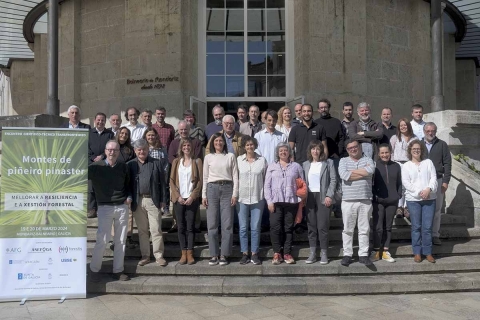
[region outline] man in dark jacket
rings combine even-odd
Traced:
[[[448,188],[448,186],[451,176],[451,171],[452,163],[450,151],[445,141],[441,140],[436,137],[437,127],[434,122],[427,122],[424,127],[424,139],[423,139],[428,151],[428,157],[433,163],[435,167],[437,175],[437,182],[438,186],[437,190],[435,211],[432,229],[432,241],[434,245],[441,245],[439,230],[440,230],[441,216],[441,212],[445,193]]]
[[[383,132],[383,136],[381,140],[380,139],[380,144],[390,144],[390,138],[394,135],[395,135],[397,131],[397,127],[395,126],[391,123],[392,115],[392,109],[388,107],[386,107],[382,109],[381,117],[383,128],[382,126]]]
[[[112,131],[105,128],[106,120],[106,115],[100,112],[95,115],[95,127],[89,131],[89,155],[88,153],[89,160],[89,164],[100,161],[106,158],[104,150],[108,141],[114,139],[114,135]],[[97,205],[95,197],[95,193],[91,183],[89,183],[88,190],[88,218],[93,218],[97,217]]]
[[[370,114],[370,108],[369,104],[365,102],[361,102],[357,107],[357,112],[359,119],[351,122],[348,129],[349,139],[358,141],[362,146],[362,148],[364,155],[373,159],[376,160],[378,153],[378,145],[383,136],[383,131],[381,123],[377,123],[371,119]]]
[[[315,122],[320,125],[324,127],[327,139],[327,146],[329,153],[330,159],[338,159],[343,156],[345,151],[344,146],[344,134],[342,125],[340,120],[331,116],[329,111],[331,107],[330,101],[326,99],[321,99],[318,104],[318,110],[320,114],[320,118],[316,119]],[[333,160],[338,171],[338,164],[339,160],[337,161]]]
[[[140,250],[142,255],[141,259],[138,263],[138,266],[143,266],[150,263],[150,250],[149,231],[152,239],[153,253],[157,263],[161,266],[166,266],[167,262],[164,258],[164,244],[161,226],[162,224],[162,218],[160,208],[163,208],[167,200],[166,196],[164,171],[159,160],[149,156],[149,146],[146,140],[140,139],[135,141],[133,145],[137,158],[130,161],[127,164],[131,178],[130,183],[130,189],[128,198],[132,200],[131,207],[136,223],[138,230],[140,246]]]
[[[62,128],[69,128],[78,129],[76,128],[85,129],[91,129],[90,125],[84,123],[80,121],[81,112],[80,108],[74,105],[72,105],[68,108],[67,113],[69,120],[68,122],[64,123],[59,127]]]
[[[125,243],[127,233],[128,205],[132,200],[127,199],[129,184],[129,175],[126,163],[117,162],[119,151],[119,144],[114,140],[106,142],[104,153],[107,155],[104,160],[91,163],[88,169],[88,178],[95,190],[96,196],[98,203],[98,226],[95,246],[93,252],[90,264],[90,281],[95,282],[100,281],[100,271],[106,244],[106,239],[110,237],[110,233],[113,225],[115,230],[114,235],[115,248],[114,249],[113,272],[113,277],[118,280],[124,281],[129,280],[129,276],[123,273],[124,267]]]

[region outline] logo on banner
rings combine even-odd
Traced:
[[[60,253],[65,253],[65,254],[71,251],[77,252],[81,252],[82,250],[82,248],[80,247],[73,247],[63,246],[59,246],[58,251]]]
[[[35,247],[31,249],[30,253],[40,253],[51,252],[52,250],[51,248],[45,247]]]
[[[53,259],[50,257],[48,260],[48,264],[51,265],[53,264]]]
[[[6,254],[17,254],[22,252],[21,247],[15,247],[17,248],[13,247],[15,248],[6,248]]]
[[[48,279],[52,279],[52,274],[50,272],[48,275]]]
[[[61,262],[75,262],[76,260],[77,259],[67,258],[63,258],[62,257]]]
[[[10,265],[15,264],[22,264],[23,260],[9,260],[9,263]]]
[[[38,279],[41,277],[32,273],[18,273],[17,278],[19,280],[33,280]]]

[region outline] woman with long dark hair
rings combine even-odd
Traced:
[[[125,163],[131,160],[136,156],[132,146],[131,143],[131,135],[130,130],[126,127],[121,127],[118,131],[115,140],[119,143],[120,147],[119,157],[118,157],[117,161]]]
[[[237,202],[239,192],[238,185],[238,170],[237,161],[233,153],[228,153],[225,137],[223,133],[217,132],[211,136],[209,145],[210,153],[204,157],[203,176],[202,203],[207,209],[207,217],[208,239],[211,258],[208,265],[228,265],[228,258],[231,254],[233,242],[233,222],[234,208]],[[219,243],[218,228],[221,220],[221,251],[219,251]]]
[[[201,159],[195,159],[192,150],[192,145],[191,140],[181,139],[178,151],[178,157],[173,160],[170,179],[171,199],[177,219],[179,241],[182,252],[181,258],[178,264],[183,264],[187,263],[190,265],[195,263],[193,256],[195,216],[200,204],[199,199],[201,193],[203,181],[203,165]]]

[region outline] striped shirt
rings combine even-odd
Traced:
[[[253,163],[248,162],[245,154],[238,157],[237,160],[239,175],[239,196],[238,201],[243,204],[255,204],[264,199],[264,183],[266,171],[268,165],[265,158],[256,154],[256,159]]]
[[[340,178],[342,179],[342,200],[361,200],[372,199],[372,176],[375,169],[375,165],[372,159],[364,156],[358,160],[355,160],[350,157],[341,158],[338,169]],[[351,175],[351,171],[364,168],[369,174],[368,176],[356,181],[349,181]]]

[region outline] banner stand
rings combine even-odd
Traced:
[[[59,299],[59,303],[72,298],[86,298],[87,202],[88,174],[88,129],[17,128],[5,127],[2,130],[2,148],[0,206],[0,301],[19,301],[22,306],[29,300]]]

